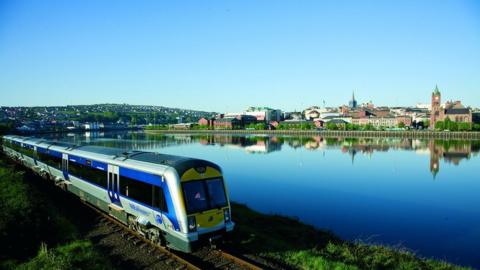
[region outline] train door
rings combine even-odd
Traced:
[[[68,154],[63,153],[62,156],[62,169],[63,175],[65,180],[69,180],[68,165]]]
[[[108,165],[108,182],[107,184],[108,192],[111,202],[117,204],[117,205],[121,205],[119,197],[120,192],[119,183],[119,170],[118,166],[110,165]]]

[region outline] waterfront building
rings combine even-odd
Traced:
[[[280,121],[282,116],[282,114],[281,110],[269,108],[270,107],[250,107],[242,114],[256,117],[257,121],[262,121],[268,123],[272,121]]]
[[[290,116],[289,118],[285,118],[285,120],[296,120],[296,121],[304,119],[302,118],[302,114],[299,112],[292,112],[291,114],[290,112]]]
[[[457,101],[453,102],[449,101],[445,104],[444,115],[444,119],[448,118],[452,121],[456,122],[460,122],[471,123],[472,121],[472,114],[470,109],[463,106],[460,101]]]
[[[356,118],[352,118],[351,123],[355,125],[365,125],[369,124],[375,127],[376,128],[382,127],[386,127],[390,128],[393,127],[397,127],[400,123],[404,123],[406,127],[407,126],[411,126],[412,122],[412,118],[407,116],[399,116],[395,117],[390,115],[391,116],[381,117],[368,117]]]
[[[451,101],[447,101],[444,106],[441,106],[441,94],[437,85],[432,94],[431,112],[430,123],[430,127],[433,129],[438,121],[445,121],[447,118],[453,122],[457,122],[472,123],[472,113],[470,109],[463,106],[461,101],[457,101],[453,102]]]
[[[216,119],[214,122],[214,129],[220,130],[224,130],[226,129],[230,130],[235,129],[240,129],[242,125],[240,120],[234,117],[223,117],[225,118]]]
[[[198,125],[203,126],[209,126],[207,127],[212,128],[214,125],[215,118],[203,118],[203,117],[198,121]]]
[[[309,108],[308,108],[304,110],[304,118],[307,120],[311,120],[317,118],[319,118],[321,113],[321,109],[318,107],[314,106]]]
[[[396,117],[397,124],[398,126],[401,122],[402,123],[407,127],[412,126],[412,118],[408,116],[404,115],[399,115],[397,116]]]

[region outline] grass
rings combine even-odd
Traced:
[[[304,224],[295,219],[276,215],[265,215],[252,210],[245,205],[233,203],[232,208],[233,219],[236,223],[236,227],[231,237],[232,245],[247,254],[252,254],[278,262],[296,269],[392,269],[469,269],[438,260],[422,258],[410,251],[397,248],[345,241],[336,236],[332,232],[316,229],[312,226]]]
[[[97,252],[90,241],[82,239],[79,229],[63,215],[62,209],[53,203],[46,194],[38,191],[31,182],[39,179],[33,179],[14,166],[0,154],[0,265],[0,269],[111,269],[109,262]],[[47,244],[53,248],[47,248]]]
[[[112,266],[95,250],[90,241],[82,240],[78,240],[73,242],[62,245],[60,245],[53,249],[48,249],[47,244],[42,244],[36,257],[33,258],[27,262],[17,266],[17,270],[31,270],[69,269],[88,269],[95,270],[112,269]]]

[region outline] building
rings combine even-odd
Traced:
[[[480,112],[473,112],[472,115],[472,122],[475,124],[480,124]]]
[[[390,109],[386,107],[379,107],[377,108],[372,110],[368,110],[367,113],[367,115],[371,115],[377,117],[388,117],[390,114]]]
[[[412,117],[411,117],[404,115],[398,115],[400,116],[396,116],[397,124],[398,126],[401,122],[402,123],[407,127],[413,126],[412,125]]]
[[[431,112],[430,121],[430,128],[435,128],[436,123],[439,121],[445,121],[447,118],[453,122],[457,122],[472,123],[472,113],[470,109],[463,106],[459,100],[454,102],[450,101],[446,102],[444,106],[441,106],[441,94],[437,85],[432,94]]]
[[[242,114],[256,117],[256,120],[268,123],[272,121],[281,121],[282,115],[282,114],[281,110],[274,109],[266,107],[250,107]]]
[[[356,109],[357,107],[357,101],[355,99],[354,92],[352,92],[352,99],[349,103],[349,107],[352,109]]]
[[[319,118],[321,114],[322,113],[320,108],[315,106],[308,108],[304,110],[304,118],[307,120],[311,120],[317,118]]]
[[[214,124],[215,118],[211,118],[207,119],[202,117],[198,122],[198,125],[203,126],[208,126],[210,128],[214,126]]]
[[[357,125],[367,125],[369,124],[375,127],[396,127],[397,125],[397,121],[395,117],[368,117],[364,118],[353,118],[352,120],[352,124]]]
[[[441,113],[441,94],[439,90],[437,84],[432,94],[431,110],[430,127],[434,128],[437,121],[443,121]]]
[[[235,129],[239,129],[242,127],[241,122],[242,121],[237,118],[231,117],[226,117],[228,118],[224,118],[216,119],[214,122],[214,129],[221,130],[226,130],[224,129],[230,130]]]

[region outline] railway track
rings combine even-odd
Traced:
[[[239,269],[256,270],[265,269],[240,257],[231,254],[224,250],[207,247],[203,248],[198,251],[191,254],[186,254],[179,252],[172,251],[162,246],[156,244],[145,238],[137,232],[131,229],[113,217],[103,212],[86,202],[81,202],[86,206],[98,214],[100,219],[100,223],[111,228],[113,233],[117,233],[122,235],[122,237],[126,239],[137,247],[146,250],[149,255],[153,256],[162,261],[172,269],[187,269],[191,270],[208,269],[216,269],[235,270]]]

